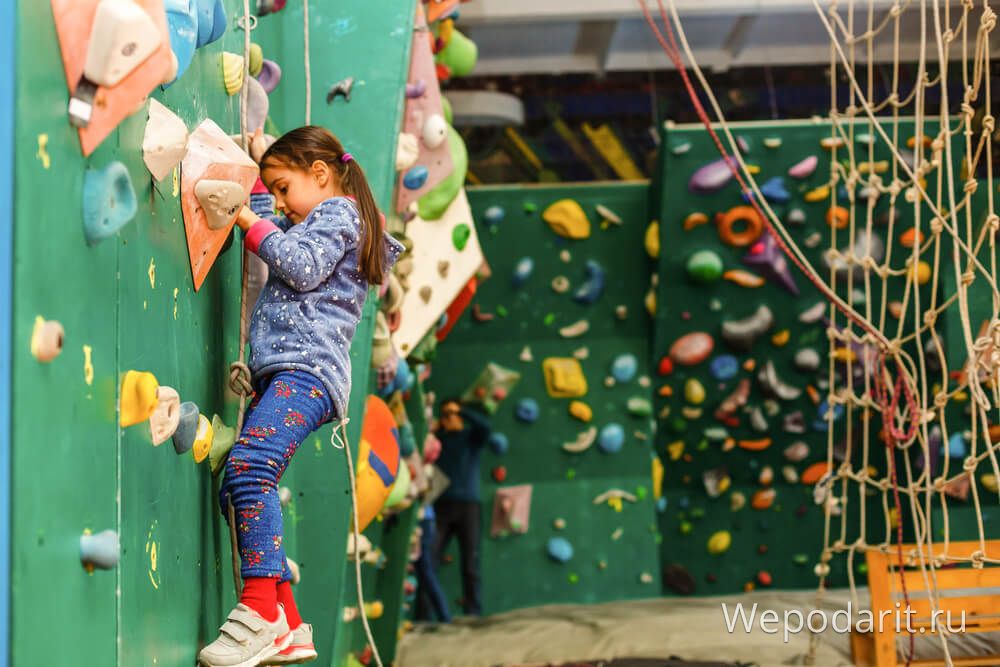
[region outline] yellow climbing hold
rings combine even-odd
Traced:
[[[200,463],[206,459],[210,452],[214,437],[212,425],[208,418],[204,415],[199,415],[199,421],[192,450],[192,454],[196,463]]]
[[[807,202],[813,203],[823,201],[830,197],[830,189],[829,185],[822,185],[806,193],[803,198]]]
[[[152,373],[130,370],[126,372],[121,388],[119,425],[124,428],[148,420],[158,404],[158,381]]]
[[[994,493],[998,492],[998,484],[996,476],[991,473],[985,473],[980,478],[980,484],[988,491]]]
[[[585,239],[590,237],[590,222],[581,206],[576,201],[569,199],[563,199],[552,204],[544,211],[542,217],[554,232],[563,237],[573,239]]]
[[[852,363],[857,361],[857,355],[850,347],[837,347],[831,355],[834,360],[840,362],[845,363],[849,362]]]
[[[790,331],[787,329],[783,329],[777,333],[772,336],[771,340],[773,345],[777,347],[782,347],[788,343],[790,339]]]
[[[685,382],[684,395],[686,401],[694,405],[700,405],[706,399],[706,390],[700,381],[695,378],[690,378]]]
[[[647,253],[650,258],[655,259],[659,258],[660,251],[659,222],[654,220],[648,226],[645,234],[644,241],[645,248]]]
[[[858,170],[860,174],[877,173],[881,174],[887,172],[889,168],[889,164],[888,161],[882,160],[883,161],[863,162],[858,165]]]
[[[225,91],[230,96],[234,95],[242,89],[244,70],[244,61],[243,57],[229,52],[223,52],[222,59]]]
[[[749,174],[756,175],[761,173],[761,167],[758,165],[748,163],[746,166],[746,170]]]
[[[707,544],[708,552],[712,555],[721,555],[731,547],[732,539],[730,532],[725,530],[714,532],[710,537]]]
[[[650,287],[645,296],[644,301],[644,305],[647,311],[650,316],[655,316],[657,309],[657,304],[656,291],[654,287]]]
[[[918,285],[925,285],[930,281],[932,272],[930,265],[924,261],[919,261],[912,273],[913,276]]]
[[[592,410],[587,404],[581,401],[572,401],[569,405],[569,411],[570,415],[579,420],[586,423],[591,421],[592,417]]]
[[[656,501],[662,496],[662,491],[664,472],[664,467],[659,457],[654,455],[651,460],[652,462],[652,480],[653,496]]]
[[[672,461],[676,461],[680,459],[684,451],[685,445],[684,441],[680,440],[667,445],[667,450]]]
[[[547,391],[552,398],[571,398],[583,396],[587,393],[587,383],[580,363],[575,357],[561,358],[551,357],[543,360],[543,370]]]

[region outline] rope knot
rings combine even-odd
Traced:
[[[946,391],[941,391],[936,393],[934,399],[934,404],[937,409],[942,409],[948,406],[949,400],[949,395]]]
[[[995,117],[990,114],[985,114],[982,120],[982,124],[983,130],[984,135],[991,135],[995,128]]]
[[[978,187],[978,183],[977,179],[973,178],[969,178],[965,183],[963,188],[965,193],[970,194],[975,193]]]
[[[944,219],[939,216],[935,216],[930,223],[930,229],[932,233],[936,235],[940,235],[944,229],[945,223]]]
[[[896,3],[890,8],[889,15],[894,19],[899,17],[902,13],[903,9],[900,4]]]
[[[990,229],[994,235],[1000,228],[1000,215],[995,213],[991,213],[986,219],[985,223]]]
[[[977,550],[970,554],[971,561],[972,563],[972,567],[976,569],[983,569],[985,560],[985,553],[981,550]]]
[[[976,468],[978,464],[977,458],[973,456],[968,456],[963,462],[963,469],[971,474]]]
[[[947,482],[944,477],[939,477],[934,480],[933,484],[933,488],[935,491],[940,493],[944,491],[947,485]]]
[[[230,363],[230,375],[229,384],[230,388],[234,393],[245,397],[251,395],[253,391],[251,383],[251,373],[249,367],[243,362],[238,361]]]
[[[961,277],[963,286],[967,287],[973,283],[975,279],[975,275],[974,271],[970,270],[963,273]]]
[[[932,327],[935,323],[938,315],[936,310],[929,310],[924,312],[923,318],[923,322],[928,328]]]

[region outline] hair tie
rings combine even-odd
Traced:
[[[346,152],[342,155],[341,160],[343,163],[347,163],[353,160],[353,156],[350,153]]]

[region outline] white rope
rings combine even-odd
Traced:
[[[243,0],[244,15],[243,20],[244,43],[243,54],[243,75],[241,88],[240,101],[241,139],[243,151],[247,151],[249,146],[248,110],[248,98],[251,38],[251,32],[249,0]]]
[[[309,0],[303,0],[304,46],[305,95],[305,125],[311,125],[312,86],[311,69],[310,42]]]

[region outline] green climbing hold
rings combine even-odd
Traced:
[[[574,573],[569,573],[568,578],[569,583],[573,584],[577,584],[579,582],[580,578],[578,574]]]
[[[449,127],[448,141],[453,165],[453,171],[436,186],[423,195],[418,201],[418,216],[424,220],[437,220],[441,218],[454,200],[464,185],[468,167],[468,154],[462,137],[453,127]]]
[[[630,415],[637,417],[649,417],[652,413],[652,405],[650,401],[643,397],[635,396],[628,399],[627,404],[627,409]]]
[[[566,470],[566,479],[569,480],[573,480],[575,477],[576,473],[574,469],[571,468]]]
[[[679,434],[685,432],[688,425],[687,420],[681,417],[674,417],[670,423],[671,428],[674,432]]]
[[[543,322],[544,322],[545,326],[550,326],[554,323],[555,317],[554,313],[547,313],[544,318]]]
[[[648,493],[646,487],[642,486],[638,486],[635,491],[636,497],[640,500],[644,500]]]
[[[454,77],[464,77],[472,72],[478,59],[478,49],[476,43],[454,28],[447,44],[436,56],[436,64],[447,66]]]
[[[689,514],[691,518],[697,519],[704,518],[705,514],[705,510],[700,507],[696,507],[691,509]]]
[[[693,254],[689,259],[686,266],[689,277],[697,282],[704,283],[709,283],[714,282],[722,276],[723,270],[723,264],[722,260],[716,252],[711,250],[702,250]]]
[[[704,437],[713,442],[724,442],[729,436],[728,431],[723,427],[707,427],[703,433]]]
[[[797,565],[804,565],[808,564],[809,559],[806,554],[795,554],[793,557],[793,562]]]
[[[464,223],[460,223],[453,228],[452,237],[453,245],[457,250],[462,251],[466,246],[471,235],[471,229],[469,225]]]
[[[495,309],[496,314],[501,317],[507,317],[508,312],[505,306],[498,304]]]
[[[523,206],[524,213],[533,213],[537,211],[537,206],[534,202],[526,201]]]
[[[686,535],[692,533],[693,527],[691,523],[687,521],[682,521],[679,527],[680,533]]]
[[[453,125],[453,110],[450,102],[445,95],[441,95],[440,99],[441,99],[443,110],[443,116],[448,125]]]
[[[696,451],[704,451],[708,449],[709,445],[708,440],[703,438],[704,439],[700,440],[696,446]]]
[[[867,562],[859,562],[856,568],[858,574],[865,575],[868,571]]]

